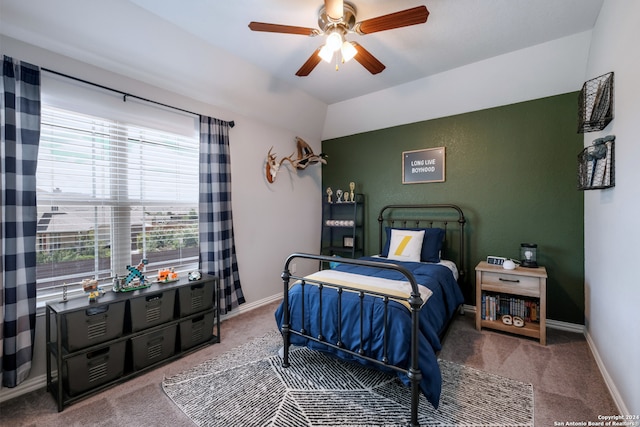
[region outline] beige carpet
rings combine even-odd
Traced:
[[[439,358],[534,385],[535,426],[552,426],[559,421],[597,421],[597,415],[618,413],[583,335],[577,333],[548,329],[547,346],[540,346],[536,341],[490,331],[475,331],[473,315],[468,313],[454,320]],[[190,426],[195,425],[167,398],[160,385],[165,378],[173,376],[275,329],[274,311],[277,304],[272,304],[224,321],[221,332],[222,342],[208,347],[73,405],[58,413],[55,401],[44,388],[0,404],[0,423],[1,427],[44,426],[60,427],[91,426],[137,427]]]

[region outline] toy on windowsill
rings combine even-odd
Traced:
[[[169,283],[173,282],[178,281],[178,273],[174,271],[176,270],[173,268],[169,269],[162,269],[158,271],[158,273],[156,283]]]
[[[83,291],[88,294],[88,298],[89,302],[95,302],[100,296],[104,295],[105,291],[100,287],[98,285],[98,281],[94,279],[83,279],[82,283]]]
[[[146,288],[151,286],[151,283],[147,281],[142,271],[144,267],[148,263],[148,259],[142,259],[137,266],[128,266],[126,267],[129,272],[125,278],[120,279],[116,276],[114,279],[113,288],[114,292],[127,292]]]

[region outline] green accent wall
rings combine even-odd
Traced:
[[[378,237],[377,214],[383,206],[396,203],[452,203],[461,206],[467,219],[467,270],[469,285],[464,291],[467,304],[475,305],[475,265],[489,254],[519,259],[520,243],[538,243],[538,263],[547,268],[547,318],[578,324],[584,324],[584,240],[583,193],[577,190],[577,156],[583,147],[583,135],[577,133],[577,92],[566,94],[323,141],[322,150],[328,157],[328,164],[322,166],[323,187],[347,189],[349,181],[355,181],[357,192],[365,194],[366,205],[365,254],[378,254]],[[435,147],[446,147],[446,166],[445,181],[436,183],[402,184],[402,152]]]

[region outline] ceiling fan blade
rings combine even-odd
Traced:
[[[294,26],[267,23],[257,22],[251,21],[248,27],[253,31],[269,32],[291,34],[303,35],[308,36],[315,36],[320,34],[319,30],[313,28]]]
[[[343,0],[325,0],[325,10],[326,14],[331,20],[338,21],[343,17],[344,13],[344,7]]]
[[[383,64],[370,53],[366,49],[356,42],[352,42],[358,53],[353,57],[372,74],[377,74],[381,72],[387,67]]]
[[[320,49],[319,47],[308,59],[296,73],[296,76],[303,77],[309,75],[322,59],[319,55]]]
[[[430,14],[425,5],[369,19],[356,23],[353,30],[360,34],[370,34],[376,32],[383,31],[408,26],[425,23],[429,15]]]

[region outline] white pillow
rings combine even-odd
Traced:
[[[401,261],[420,262],[422,246],[425,232],[424,230],[417,231],[397,229],[392,229],[389,248],[388,259]]]

